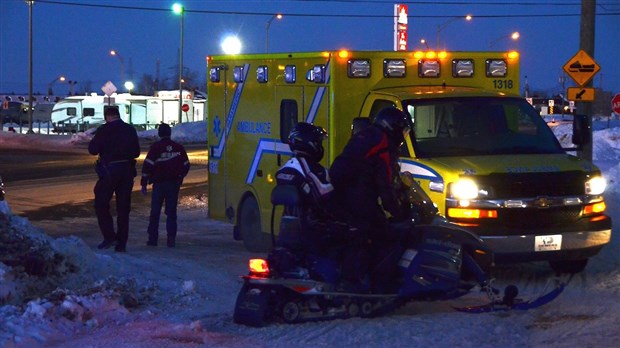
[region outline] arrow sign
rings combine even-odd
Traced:
[[[567,91],[567,99],[570,101],[578,101],[587,102],[594,101],[595,97],[595,90],[596,89],[592,88],[569,87]]]

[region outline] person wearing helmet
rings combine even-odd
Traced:
[[[358,255],[350,258],[351,262],[343,263],[343,273],[347,272],[355,280],[360,281],[368,275],[371,263],[379,258],[380,250],[389,249],[389,246],[400,241],[400,237],[397,232],[389,228],[389,218],[396,220],[403,219],[407,200],[405,193],[407,188],[400,178],[400,167],[398,163],[399,149],[411,128],[411,122],[408,115],[395,107],[386,107],[376,115],[371,125],[353,134],[343,151],[334,161],[329,171],[335,194],[335,200],[346,209],[340,218],[348,224],[358,229],[362,241],[359,245]]]
[[[334,188],[330,183],[327,169],[320,164],[324,154],[323,142],[328,133],[321,127],[299,121],[289,133],[288,143],[293,155],[276,173],[276,179],[277,185],[291,185],[297,188],[301,201],[298,207],[286,207],[286,214],[303,217],[302,223],[306,228],[304,243],[308,248],[317,250],[322,248],[319,244],[321,232],[312,227],[317,222],[326,221],[330,215],[327,206]]]

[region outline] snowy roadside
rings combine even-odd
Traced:
[[[593,258],[585,271],[574,278],[558,299],[536,310],[474,315],[454,312],[450,306],[485,300],[483,294],[475,293],[455,302],[412,303],[385,317],[372,319],[353,319],[295,325],[277,324],[258,329],[235,325],[232,321],[232,313],[237,294],[241,286],[238,276],[246,272],[247,259],[255,255],[246,251],[241,243],[232,240],[232,225],[207,219],[207,197],[195,192],[182,197],[179,210],[180,226],[177,249],[146,247],[147,205],[140,205],[131,212],[130,241],[127,254],[96,250],[100,236],[95,217],[65,218],[59,221],[38,221],[31,223],[24,219],[0,214],[3,231],[18,230],[23,238],[30,236],[39,241],[41,255],[48,257],[59,276],[42,277],[0,264],[0,287],[33,286],[32,291],[17,290],[14,294],[28,298],[16,304],[0,303],[0,347],[187,347],[210,346],[243,347],[360,347],[413,346],[506,347],[555,347],[578,346],[615,347],[620,337],[617,324],[620,320],[620,304],[617,300],[620,289],[620,235],[617,228],[620,217],[620,195],[617,179],[620,175],[620,127],[595,132],[594,159],[610,182],[606,197],[609,213],[615,221],[612,242]],[[498,268],[494,275],[500,288],[512,282],[526,295],[540,292],[552,275],[545,263],[526,263]],[[35,273],[41,263],[34,257],[29,267]],[[556,133],[560,139],[566,130],[556,129]],[[35,291],[48,284],[47,291]]]

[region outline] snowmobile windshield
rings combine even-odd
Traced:
[[[521,98],[495,97],[461,97],[457,98],[443,98],[405,101],[403,106],[412,118],[414,127],[410,134],[416,158],[463,156],[530,154],[558,154],[564,152],[558,140],[537,111],[525,100]]]

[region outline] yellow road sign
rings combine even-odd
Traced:
[[[595,97],[595,88],[569,87],[567,91],[567,99],[570,101],[594,101]]]
[[[600,70],[600,66],[583,50],[579,50],[563,67],[563,70],[580,86],[582,86],[592,79],[593,76]]]

